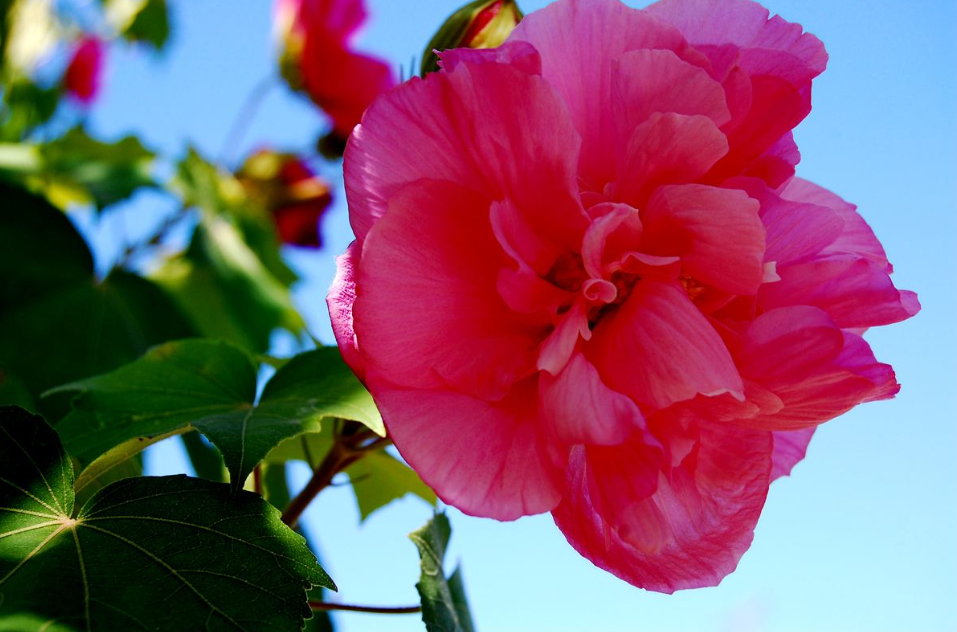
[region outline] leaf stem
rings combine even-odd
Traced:
[[[144,240],[132,245],[128,245],[120,256],[115,267],[124,267],[138,254],[145,249],[155,246],[162,242],[172,229],[184,219],[188,216],[189,208],[183,205],[164,219],[151,236]]]
[[[291,501],[282,514],[282,521],[290,527],[295,527],[306,508],[324,488],[331,486],[334,476],[370,452],[380,448],[388,443],[390,439],[380,437],[358,422],[348,421],[341,423],[337,419],[335,438],[333,446],[314,470],[311,478],[306,485]]]
[[[421,612],[421,606],[389,607],[364,606],[341,604],[319,601],[309,601],[310,608],[314,610],[326,611],[330,611],[334,610],[380,614],[412,614]]]
[[[246,98],[236,118],[229,129],[220,153],[218,163],[222,165],[233,157],[238,150],[242,140],[264,99],[274,87],[279,84],[279,78],[271,73],[255,84]]]

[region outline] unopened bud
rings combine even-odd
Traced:
[[[470,48],[477,49],[496,48],[504,42],[524,16],[514,0],[476,0],[464,6],[447,19],[430,41],[424,53],[421,68],[422,77],[439,69],[437,52],[454,48]]]

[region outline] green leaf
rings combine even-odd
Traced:
[[[273,275],[245,242],[240,232],[228,218],[221,216],[204,216],[186,252],[168,261],[153,274],[153,278],[173,296],[183,311],[188,314],[197,329],[206,337],[227,339],[253,352],[261,352],[268,349],[272,332],[280,327],[299,334],[305,323],[294,307],[289,289]]]
[[[155,284],[132,273],[115,269],[102,283],[94,277],[92,257],[84,242],[66,216],[39,197],[0,183],[0,265],[4,272],[0,277],[0,370],[18,376],[34,399],[51,387],[112,369],[136,358],[154,344],[195,334],[167,294]],[[46,411],[51,402],[39,402]]]
[[[19,146],[36,149],[36,160],[31,162],[22,159],[14,161],[9,158],[0,161],[0,175],[44,195],[57,207],[65,209],[73,205],[95,205],[99,210],[129,197],[139,188],[156,186],[151,174],[155,154],[143,146],[136,136],[127,136],[115,142],[103,142],[92,138],[80,127],[75,127],[59,138],[44,144]],[[0,159],[4,157],[4,152],[0,152]]]
[[[207,160],[193,148],[189,148],[186,157],[178,163],[176,176],[170,186],[182,199],[185,206],[201,208],[210,216],[225,215],[232,221],[246,244],[256,255],[262,264],[275,279],[287,287],[297,280],[297,276],[285,263],[280,252],[280,245],[272,215],[262,205],[257,205],[234,174],[218,167]]]
[[[180,436],[190,461],[198,477],[217,482],[228,482],[227,472],[222,456],[218,450],[206,442],[199,432],[186,432]]]
[[[373,512],[410,493],[419,497],[431,505],[435,505],[437,498],[434,491],[423,482],[413,470],[384,451],[376,451],[367,455],[345,470],[349,476],[356,499],[362,521],[366,520]]]
[[[299,631],[309,612],[305,592],[315,584],[335,589],[334,583],[316,562],[302,538],[281,523],[279,511],[252,493],[231,494],[227,486],[182,476],[126,479],[103,488],[75,514],[71,467],[54,430],[41,419],[14,407],[0,409],[0,531],[0,620],[28,622],[37,617],[93,632],[142,629],[176,632],[183,630]]]
[[[5,405],[15,405],[28,410],[33,411],[36,409],[35,402],[29,390],[24,382],[15,376],[0,370],[0,406]]]
[[[427,524],[409,536],[419,550],[421,561],[421,575],[416,587],[420,595],[422,606],[422,616],[428,632],[472,632],[474,629],[459,568],[447,579],[443,570],[443,561],[451,532],[450,524],[445,514],[436,514]]]
[[[130,41],[141,41],[149,43],[157,50],[161,50],[169,38],[170,29],[167,5],[165,0],[146,0],[132,22],[124,31],[124,36]]]
[[[27,137],[32,130],[50,120],[55,112],[59,103],[60,93],[58,87],[41,87],[23,76],[16,76],[5,88],[3,97],[6,106],[0,118],[0,142],[17,143]],[[0,155],[0,172],[7,166],[8,156]],[[16,146],[8,144],[4,149]],[[31,144],[22,147],[35,148]],[[0,150],[1,155],[7,152]]]
[[[335,348],[323,348],[297,356],[278,371],[268,383],[256,404],[256,368],[243,350],[224,342],[189,340],[159,346],[139,360],[113,372],[55,389],[51,392],[77,391],[81,394],[72,401],[73,410],[57,427],[70,453],[85,465],[122,442],[198,428],[221,452],[228,467],[233,488],[238,490],[256,465],[280,442],[305,432],[318,432],[324,419],[335,417],[356,420],[384,434],[382,423],[369,394],[348,369]]]

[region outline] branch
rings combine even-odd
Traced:
[[[384,614],[412,614],[421,612],[421,606],[391,607],[361,606],[341,604],[319,601],[309,601],[309,605],[311,609],[321,611],[334,611],[332,610]]]
[[[346,421],[340,429],[338,420],[336,424],[337,429],[333,446],[314,470],[312,477],[306,485],[287,506],[282,515],[282,521],[290,527],[295,527],[304,511],[320,492],[331,485],[335,475],[342,471],[365,455],[386,445],[390,439],[380,437],[358,422]]]

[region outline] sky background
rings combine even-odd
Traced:
[[[773,485],[751,549],[721,586],[664,596],[639,590],[596,568],[572,550],[547,514],[504,524],[449,511],[453,529],[450,563],[460,561],[478,630],[615,630],[725,632],[892,631],[957,632],[957,355],[957,253],[957,3],[952,0],[767,0],[764,5],[822,38],[831,56],[828,70],[814,84],[814,110],[795,132],[803,157],[798,173],[855,203],[881,239],[894,266],[897,286],[918,292],[924,310],[912,320],[867,334],[879,360],[893,364],[903,388],[896,400],[865,405],[822,427],[792,476]],[[230,125],[254,85],[276,72],[270,3],[250,0],[172,0],[174,39],[161,57],[122,47],[111,50],[103,94],[89,117],[93,130],[105,138],[135,132],[167,156],[177,157],[188,141],[213,157],[221,151]],[[375,605],[404,605],[417,603],[418,554],[406,536],[432,514],[426,503],[410,498],[379,511],[361,526],[351,492],[346,487],[327,490],[306,514],[308,530],[318,543],[323,563],[339,585],[342,602]],[[448,0],[368,0],[371,19],[359,43],[407,70],[439,24],[459,3]],[[326,122],[308,102],[279,85],[265,98],[235,159],[257,146],[307,151]],[[333,342],[323,299],[334,271],[332,260],[352,239],[342,194],[323,227],[328,247],[320,253],[290,252],[291,260],[304,279],[296,289],[297,303],[321,339]],[[97,244],[100,268],[110,267],[119,234],[145,234],[174,201],[146,192],[131,200],[121,228],[116,212],[96,227],[83,215],[77,221]],[[422,630],[417,614],[397,617],[338,614],[338,629],[345,632]],[[172,473],[186,467],[175,444],[166,444],[149,454],[152,473]],[[341,168],[329,164],[322,174],[341,187]],[[520,0],[526,13],[549,3],[543,0]],[[299,486],[308,474],[304,466],[292,474]]]

